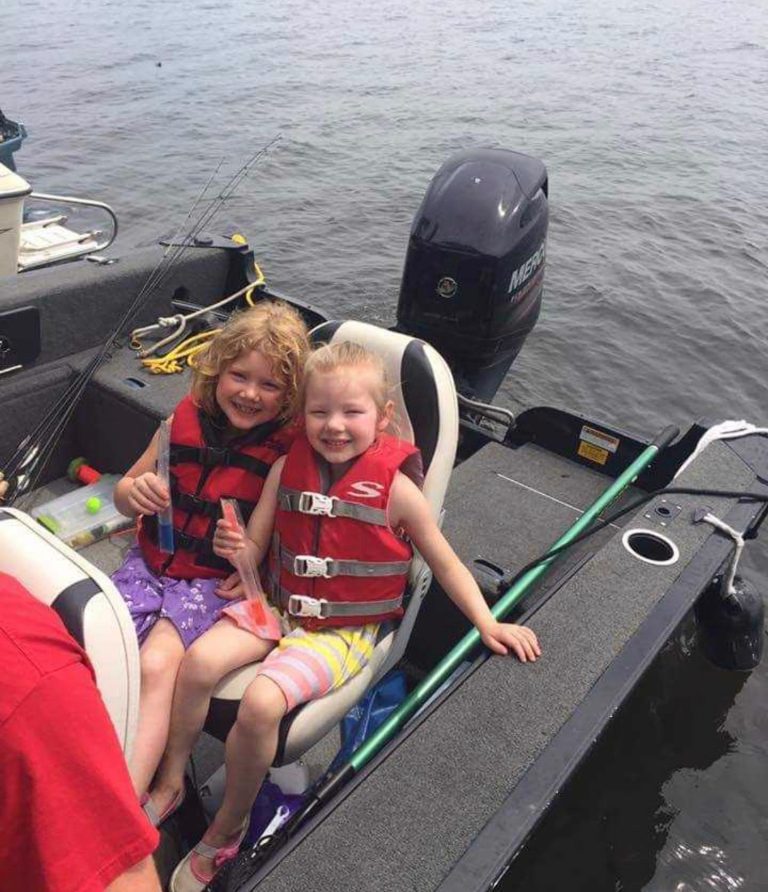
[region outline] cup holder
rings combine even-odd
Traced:
[[[622,537],[622,544],[633,556],[639,560],[659,566],[673,565],[679,558],[679,551],[676,545],[668,538],[653,530],[647,529],[633,529],[625,532]]]

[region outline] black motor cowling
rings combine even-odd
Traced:
[[[412,225],[397,311],[397,330],[425,339],[441,352],[452,368],[459,390],[469,397],[490,402],[539,315],[543,285],[548,217],[548,182],[545,164],[531,157],[503,149],[473,149],[453,155],[435,175]]]

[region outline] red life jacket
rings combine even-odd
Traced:
[[[412,555],[411,545],[390,528],[387,514],[392,482],[405,463],[420,465],[420,453],[414,446],[383,434],[371,448],[361,455],[339,480],[331,485],[327,464],[312,448],[304,435],[297,438],[289,452],[282,469],[271,561],[274,599],[293,616],[298,616],[304,629],[318,629],[333,626],[352,626],[402,617],[402,598]]]
[[[246,524],[260,496],[265,479],[273,463],[287,452],[298,430],[295,425],[282,426],[278,420],[265,423],[224,444],[222,439],[223,427],[219,427],[187,396],[176,406],[171,426],[170,469],[175,551],[171,555],[157,548],[157,516],[141,517],[138,539],[145,561],[154,573],[175,578],[223,578],[234,570],[229,562],[216,556],[212,550],[212,539],[217,518],[221,517],[219,499],[223,497],[237,498]]]

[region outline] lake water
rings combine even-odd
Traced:
[[[261,4],[39,0],[35,5],[5,0],[0,27],[1,105],[8,116],[25,121],[31,135],[16,158],[20,171],[40,190],[101,198],[117,208],[122,227],[117,249],[150,243],[179,224],[210,174],[222,162],[220,182],[277,133],[282,139],[219,216],[246,231],[273,286],[353,317],[392,322],[411,218],[435,169],[453,152],[470,146],[504,146],[539,156],[549,168],[551,208],[546,292],[542,316],[499,395],[499,402],[562,405],[649,435],[665,422],[684,426],[702,414],[768,423],[768,175],[768,7],[763,0],[541,1],[537,3],[382,0],[376,4],[264,0]],[[746,678],[709,668],[684,635],[663,654],[529,847],[501,883],[506,892],[552,890],[755,890],[768,888],[768,664]],[[753,542],[743,567],[765,592],[768,588],[768,549]]]

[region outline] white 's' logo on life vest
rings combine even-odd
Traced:
[[[356,496],[362,498],[375,498],[380,496],[384,489],[384,485],[380,483],[372,481],[357,481],[349,488],[347,496]]]

